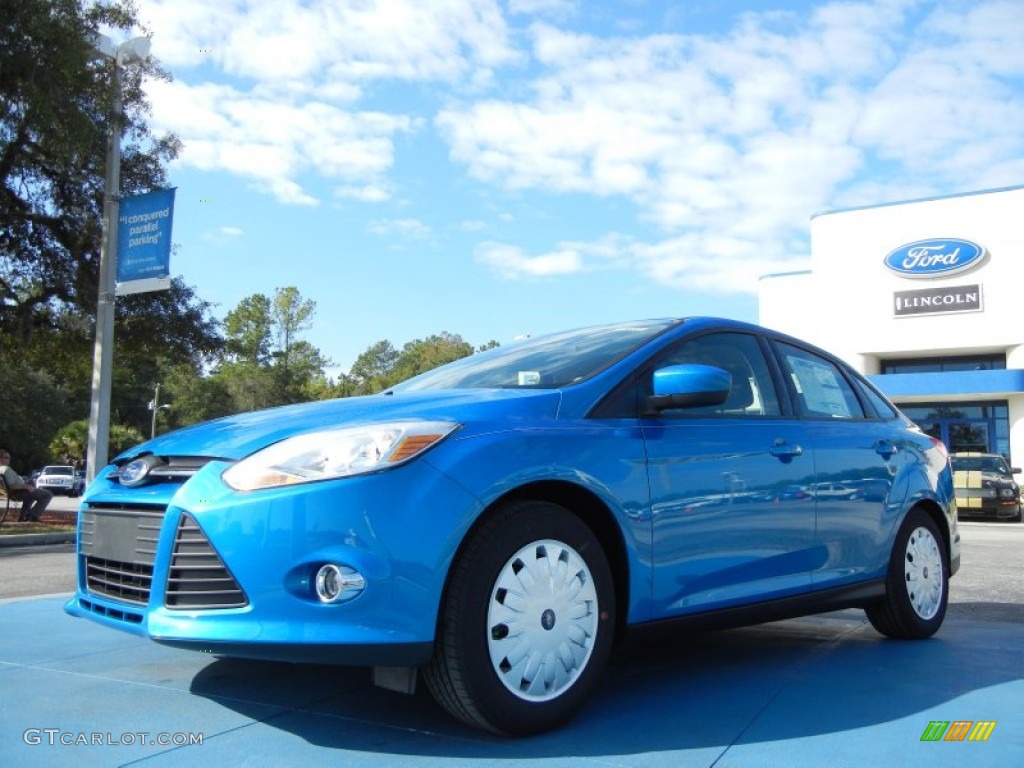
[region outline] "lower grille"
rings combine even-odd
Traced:
[[[173,552],[167,580],[165,602],[168,608],[181,609],[201,609],[245,607],[248,603],[246,596],[199,526],[191,516],[183,513],[176,533]]]
[[[87,588],[89,592],[103,595],[118,600],[142,605],[147,604],[151,588],[153,569],[151,565],[139,563],[129,563],[97,557],[85,556]]]
[[[138,605],[147,605],[150,595],[157,540],[165,509],[160,506],[97,505],[91,504],[82,509],[78,549],[84,560],[87,592]]]

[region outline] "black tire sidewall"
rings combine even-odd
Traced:
[[[615,623],[614,591],[607,559],[595,535],[579,518],[558,505],[545,502],[517,502],[506,510],[507,514],[475,549],[472,559],[463,562],[465,582],[461,597],[465,626],[461,632],[459,652],[466,675],[467,689],[485,720],[498,730],[509,733],[527,734],[549,729],[563,722],[580,707],[592,690],[604,668],[610,652]],[[498,677],[493,668],[486,636],[488,610],[492,593],[500,572],[514,554],[527,545],[542,540],[555,540],[571,547],[584,559],[594,581],[598,602],[599,619],[597,636],[586,667],[572,686],[556,698],[545,702],[524,701],[510,692]]]
[[[891,559],[888,588],[892,607],[902,624],[912,630],[911,637],[924,638],[933,635],[939,628],[943,622],[948,605],[949,583],[950,576],[945,541],[936,524],[929,515],[919,510],[911,510],[900,529],[895,540]],[[905,562],[909,540],[913,532],[922,528],[927,530],[934,539],[939,550],[943,581],[942,586],[943,591],[940,608],[934,616],[929,619],[922,618],[913,607],[906,582],[905,571]]]

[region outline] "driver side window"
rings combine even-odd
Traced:
[[[667,409],[658,414],[662,418],[688,418],[696,416],[741,417],[776,417],[782,414],[766,360],[756,337],[750,334],[725,332],[709,334],[680,342],[659,354],[647,368],[641,380],[641,403],[652,393],[652,377],[655,370],[673,365],[696,364],[714,366],[730,373],[732,382],[729,394],[724,404]]]

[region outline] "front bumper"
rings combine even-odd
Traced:
[[[1020,513],[1022,503],[1017,499],[1000,499],[994,495],[982,496],[975,492],[970,495],[957,495],[956,500],[958,515],[961,519],[973,518],[980,519],[1008,519],[1017,517]]]
[[[419,666],[429,661],[445,576],[458,543],[481,509],[477,500],[422,460],[379,474],[249,493],[232,492],[219,478],[226,464],[212,461],[183,484],[158,484],[133,490],[101,477],[83,500],[79,523],[78,590],[66,606],[67,612],[174,646],[231,656],[358,665]],[[349,603],[325,604],[317,598],[314,587],[316,570],[328,563],[347,565],[366,578],[365,590]]]

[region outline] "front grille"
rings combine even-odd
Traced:
[[[211,457],[183,456],[162,456],[150,470],[146,479],[141,485],[146,485],[158,483],[183,483],[193,476],[207,464],[215,459]],[[126,460],[121,463],[116,471],[111,473],[108,477],[111,481],[121,482],[121,471],[130,461]]]
[[[183,513],[176,533],[173,552],[167,581],[165,603],[168,608],[181,609],[201,609],[245,607],[248,603],[246,596],[199,526],[191,516]]]
[[[82,509],[78,551],[84,557],[87,592],[142,606],[148,603],[151,588],[156,547],[165,510],[162,506],[90,505]]]
[[[86,557],[86,572],[87,590],[92,593],[100,594],[116,600],[143,605],[148,602],[151,587],[153,571],[152,566],[138,563],[129,563],[96,557]]]

